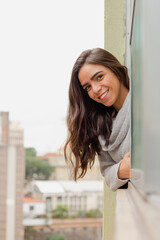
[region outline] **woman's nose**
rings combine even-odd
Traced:
[[[96,94],[100,92],[101,88],[100,84],[99,83],[97,84],[93,84],[92,87],[92,91]]]

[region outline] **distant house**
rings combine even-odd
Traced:
[[[56,208],[58,204],[66,205],[69,209],[77,211],[82,210],[97,209],[102,210],[103,200],[103,181],[77,181],[79,182],[71,181],[53,181],[49,180],[51,181],[33,181],[29,183],[26,187],[29,192],[31,192],[33,198],[34,197],[40,199],[45,202],[46,206],[46,210],[49,211]]]
[[[30,194],[25,193],[24,197],[23,208],[23,214],[24,218],[31,218],[39,215],[43,215],[46,214],[46,205],[44,201],[40,199],[29,196],[28,195]]]
[[[46,154],[42,156],[41,155],[41,159],[48,163],[54,167],[55,167],[55,169],[51,175],[50,178],[52,180],[69,180],[71,178],[69,169],[67,165],[66,164],[63,154],[59,153],[48,153]]]

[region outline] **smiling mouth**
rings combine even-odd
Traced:
[[[99,97],[97,97],[101,100],[108,94],[109,90],[109,89]]]

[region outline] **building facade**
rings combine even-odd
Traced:
[[[22,127],[21,128],[20,123],[16,122],[10,122],[9,125],[9,144],[14,145],[24,145],[24,131]]]
[[[68,164],[66,164],[63,152],[59,152],[61,153],[48,153],[40,157],[44,160],[44,161],[55,167],[55,169],[50,178],[50,180],[55,180],[59,181],[64,180],[73,180],[73,171],[72,167]],[[92,169],[88,169],[86,175],[80,179],[86,181],[91,180],[102,180],[102,176],[100,172],[99,163],[97,157],[93,166]]]
[[[23,198],[23,190],[24,176],[25,160],[24,149],[23,144],[11,145],[9,141],[9,112],[0,112],[0,240],[23,240],[23,214],[22,210]]]
[[[56,209],[59,204],[67,206],[70,211],[87,211],[91,209],[99,209],[101,212],[103,208],[103,181],[77,181],[79,182],[71,181],[50,181],[44,180],[46,181],[33,181],[29,183],[26,187],[26,190],[31,193],[32,197],[40,199],[46,203],[46,213],[52,210],[52,209]]]

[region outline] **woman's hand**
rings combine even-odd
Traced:
[[[130,177],[130,152],[129,152],[127,153],[126,153],[119,166],[118,173],[118,178],[121,179],[126,179]]]

